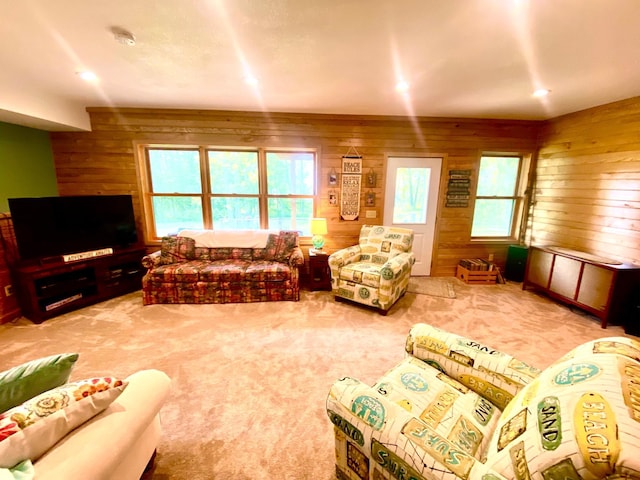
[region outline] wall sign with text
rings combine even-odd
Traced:
[[[470,184],[471,170],[449,170],[449,177],[446,198],[446,207],[463,208],[468,207],[470,195]]]
[[[360,200],[360,194],[362,175],[362,157],[358,155],[344,155],[342,159],[341,186],[341,197],[340,216],[342,220],[357,220],[359,216]]]

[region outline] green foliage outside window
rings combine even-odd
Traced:
[[[521,158],[510,156],[482,156],[480,163],[471,237],[511,237],[516,212],[517,186],[521,164]]]
[[[302,235],[309,236],[310,220],[314,215],[315,153],[294,151],[230,150],[206,150],[206,164],[208,168],[208,181],[203,184],[199,149],[159,149],[149,148],[148,152],[150,172],[153,212],[157,237],[176,232],[180,229],[187,228],[202,229],[208,222],[215,229],[234,230],[257,229],[266,224],[269,229],[298,230]],[[204,198],[209,198],[211,217],[206,220],[203,205]],[[267,219],[261,223],[261,198],[265,198]],[[267,192],[260,192],[261,174],[265,179]],[[264,155],[266,171],[261,172],[260,155]]]

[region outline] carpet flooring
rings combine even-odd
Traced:
[[[454,278],[447,279],[455,286],[456,299],[407,292],[385,316],[366,308],[335,301],[330,292],[302,292],[301,301],[214,305],[163,305],[143,306],[139,291],[48,320],[38,326],[23,318],[0,326],[0,370],[41,356],[63,352],[81,353],[71,378],[78,379],[100,374],[127,375],[139,369],[156,368],[165,371],[172,379],[171,393],[161,412],[163,432],[154,469],[145,476],[145,480],[259,480],[263,479],[328,480],[334,477],[333,429],[324,409],[329,386],[340,377],[351,376],[370,384],[404,357],[404,341],[411,325],[424,321],[512,354],[541,369],[583,341],[625,333],[619,325],[601,329],[597,319],[557,303],[513,283],[471,287]]]

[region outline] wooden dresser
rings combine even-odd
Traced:
[[[602,328],[606,328],[608,322],[627,326],[628,322],[640,322],[638,318],[627,318],[632,312],[640,294],[640,265],[621,263],[584,252],[551,246],[530,246],[523,284],[523,289],[531,287],[544,292],[552,298],[580,308],[600,318]]]

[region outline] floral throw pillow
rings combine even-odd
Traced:
[[[288,262],[291,255],[298,245],[298,232],[293,232],[281,230],[276,243],[273,258],[276,262]]]
[[[128,383],[115,377],[99,377],[66,384],[43,393],[5,412],[0,414],[0,468],[10,468],[27,459],[35,461],[68,433],[105,409],[120,395]]]
[[[183,237],[167,236],[162,239],[160,258],[160,263],[164,265],[184,262],[195,259],[195,239],[188,237]]]

